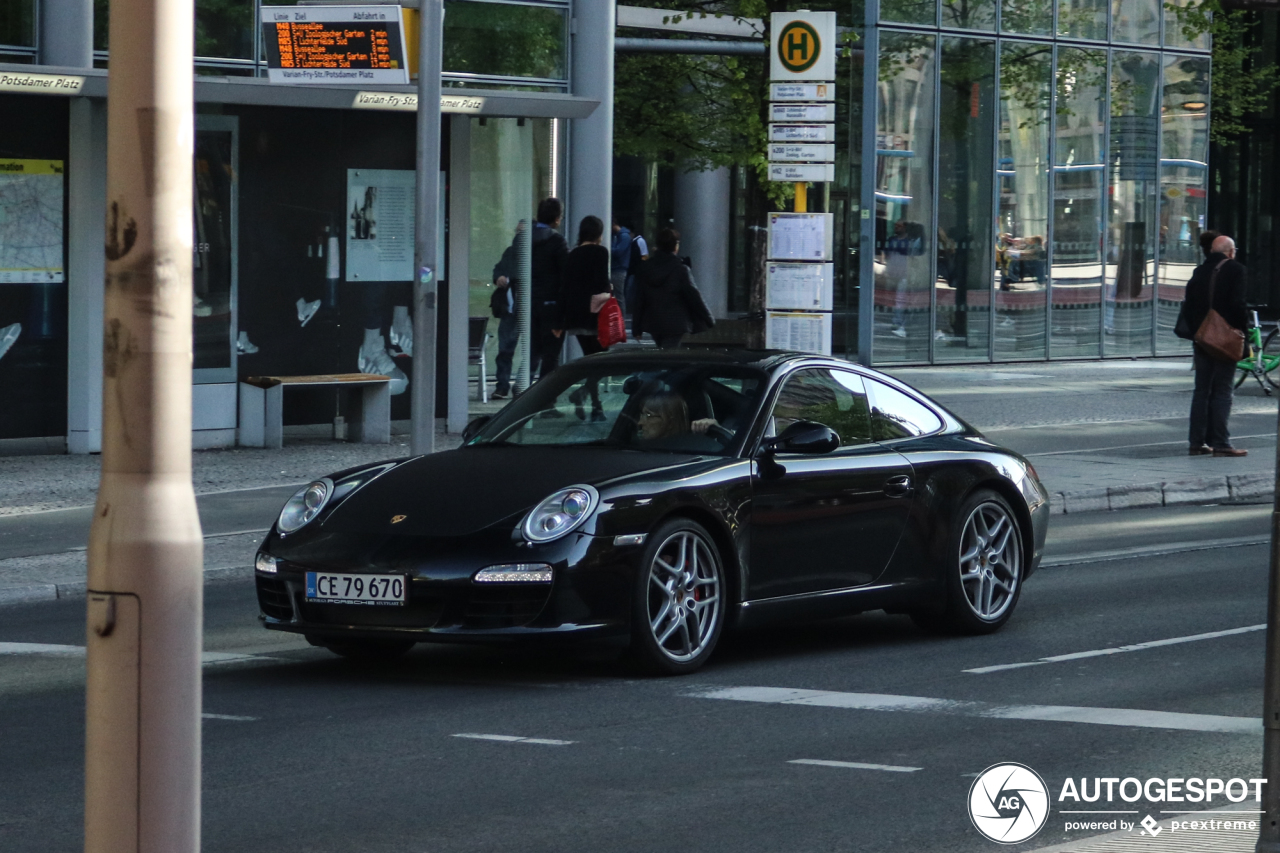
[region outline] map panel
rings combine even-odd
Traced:
[[[48,160],[0,159],[0,284],[62,282],[64,278],[63,252],[64,234],[64,160]]]

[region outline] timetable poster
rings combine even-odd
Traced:
[[[830,355],[832,334],[831,315],[827,313],[793,312],[779,312],[769,311],[766,317],[766,348],[807,352]]]
[[[415,244],[415,172],[411,170],[347,170],[346,238],[346,282],[369,282],[412,281]]]
[[[833,229],[834,219],[831,213],[792,213],[776,212],[769,214],[769,260],[817,261],[832,261]]]
[[[766,269],[766,308],[772,310],[788,310],[828,311],[832,309],[834,263],[813,264],[769,262]]]

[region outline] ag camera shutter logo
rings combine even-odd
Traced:
[[[1040,775],[1027,766],[1016,763],[1003,763],[994,765],[981,773],[975,780],[970,791],[968,803],[969,814],[976,829],[989,840],[1003,844],[1016,844],[1027,840],[1037,834],[1047,821],[1050,801],[1047,787]]]

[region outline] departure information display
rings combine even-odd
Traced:
[[[270,81],[300,84],[409,84],[409,76],[402,22],[402,11],[400,6],[335,6],[275,7],[263,6],[262,11],[263,40],[268,60],[268,72]]]

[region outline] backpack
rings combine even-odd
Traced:
[[[643,237],[638,233],[632,235],[632,238],[629,251],[629,257],[627,269],[628,276],[635,275],[643,258],[640,247]]]
[[[615,344],[626,342],[625,324],[622,311],[616,298],[610,297],[599,310],[597,324],[598,340],[601,346],[607,349]]]

